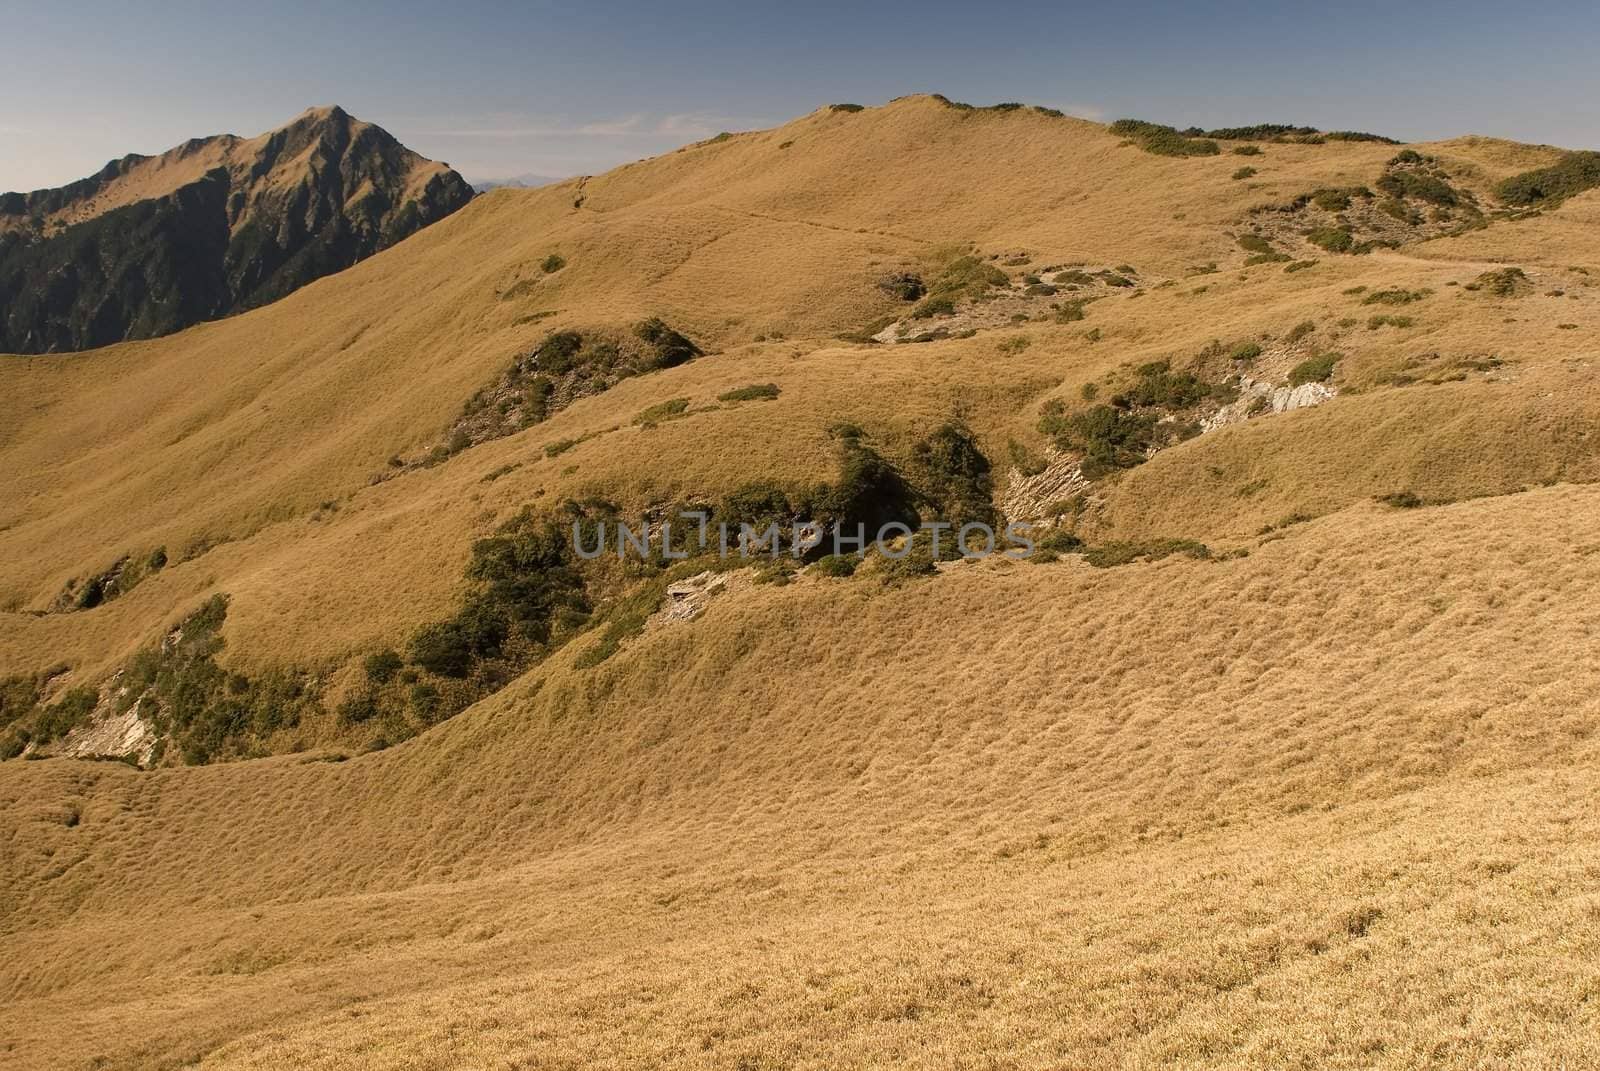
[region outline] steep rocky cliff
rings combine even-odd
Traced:
[[[36,353],[87,349],[130,339],[150,338],[276,300],[318,277],[341,270],[454,211],[470,199],[473,191],[456,172],[412,152],[383,130],[334,108],[311,109],[286,126],[250,140],[227,135],[192,140],[158,157],[130,156],[111,162],[99,174],[57,189],[0,195],[0,352]]]

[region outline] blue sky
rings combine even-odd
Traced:
[[[470,178],[591,173],[719,132],[772,125],[831,101],[877,103],[911,92],[936,92],[980,104],[1009,100],[1053,106],[1091,118],[1131,117],[1204,126],[1270,121],[1370,130],[1413,141],[1478,132],[1584,148],[1600,148],[1600,6],[1556,1],[1528,8],[1506,3],[1394,4],[1347,0],[1306,9],[1257,3],[1056,2],[1042,5],[762,3],[351,3],[253,2],[44,3],[0,0],[0,190],[59,186],[127,152],[159,152],[188,137],[223,132],[252,135],[281,124],[310,105],[335,103],[385,127],[420,153],[450,162]]]

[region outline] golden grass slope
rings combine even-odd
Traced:
[[[586,637],[496,695],[401,747],[333,763],[312,754],[153,772],[63,760],[0,763],[0,1062],[21,1067],[329,1067],[1583,1066],[1600,1060],[1594,675],[1596,548],[1595,356],[1600,238],[1592,193],[1543,216],[1387,253],[1245,268],[1233,235],[1249,207],[1321,186],[1368,183],[1394,149],[1356,143],[1268,147],[1250,183],[1229,178],[1238,160],[1153,158],[1091,124],[1025,112],[960,112],[916,97],[854,115],[829,111],[551,188],[496,191],[390,250],[263,309],[164,339],[80,355],[0,361],[0,670],[30,671],[67,660],[77,681],[95,680],[213,591],[229,592],[227,664],[316,663],[331,673],[453,607],[470,544],[525,504],[601,492],[630,509],[765,477],[829,476],[828,424],[858,422],[892,455],[953,414],[969,421],[998,464],[1011,438],[1039,448],[1038,407],[1128,365],[1315,323],[1318,345],[1343,353],[1333,402],[1220,430],[1171,448],[1105,488],[1098,537],[1187,536],[1248,557],[1095,570],[1082,563],[957,565],[903,589],[815,578],[726,597],[697,622],[651,631],[596,668],[577,667]],[[886,272],[933,261],[954,242],[1043,263],[1133,264],[1142,287],[1091,305],[1083,323],[1032,323],[924,345],[869,347],[836,340],[895,307],[873,284]],[[555,327],[624,323],[658,314],[714,352],[688,365],[628,381],[525,431],[372,485],[389,460],[433,445],[470,394]],[[164,543],[175,563],[116,601],[88,612],[37,616],[69,579]],[[1478,189],[1551,153],[1482,138],[1431,147]],[[1370,328],[1358,287],[1428,289],[1409,328]],[[1454,382],[1389,387],[1395,373],[1493,355],[1504,364]],[[1527,270],[1533,292],[1504,300],[1464,286],[1504,263]],[[652,429],[631,424],[647,406],[684,396],[704,410]],[[777,401],[713,407],[721,392],[757,381],[781,385]],[[1368,500],[1399,489],[1455,505],[1391,512]],[[336,738],[328,725],[306,727],[303,746]],[[1257,535],[1296,512],[1317,519]],[[556,458],[545,445],[591,436]]]
[[[1597,259],[1588,228],[1558,222],[1595,211],[1585,198],[1547,218],[1558,239],[1530,241],[1542,219],[1368,259],[1327,257],[1313,270],[1285,276],[1274,264],[1187,281],[1193,263],[1243,263],[1230,235],[1247,208],[1317,186],[1367,181],[1392,150],[1358,143],[1270,146],[1253,183],[1230,182],[1228,160],[1150,157],[1091,124],[1032,113],[956,112],[924,97],[857,114],[821,111],[774,131],[744,134],[557,187],[492,192],[454,219],[277,305],[167,339],[80,356],[7,361],[0,368],[0,474],[12,492],[0,517],[0,604],[14,611],[45,607],[69,580],[161,544],[176,558],[235,539],[150,583],[141,603],[68,623],[5,615],[0,626],[20,668],[111,658],[144,641],[199,589],[236,590],[283,556],[327,581],[275,585],[303,608],[326,601],[346,623],[303,628],[275,613],[273,648],[284,658],[346,652],[446,601],[467,544],[511,504],[592,487],[634,503],[669,483],[711,493],[739,479],[775,471],[827,472],[829,457],[812,448],[845,399],[860,420],[937,419],[961,396],[1000,379],[1022,386],[1060,378],[1067,393],[1119,363],[1198,348],[1212,338],[1281,331],[1316,316],[1355,367],[1398,362],[1419,351],[1508,352],[1527,372],[1501,399],[1545,393],[1526,377],[1588,347],[1589,333],[1556,330],[1570,319],[1594,327],[1593,291],[1567,269]],[[872,283],[889,269],[934,255],[955,241],[1030,254],[1042,262],[1134,263],[1154,285],[1139,303],[1105,303],[1081,329],[1027,328],[1035,343],[1020,361],[996,355],[992,335],[909,349],[871,350],[827,341],[893,307]],[[513,440],[473,450],[434,472],[404,477],[405,490],[366,487],[394,455],[415,456],[437,440],[466,397],[554,327],[625,322],[654,312],[720,354],[582,406]],[[542,445],[624,424],[645,405],[695,389],[730,389],[787,368],[781,382],[801,403],[707,421],[671,466],[639,465],[612,435],[567,459],[542,461]],[[1341,329],[1338,319],[1367,314],[1341,292],[1352,285],[1438,287],[1413,333]],[[1546,287],[1571,285],[1567,298],[1465,302],[1444,289],[1510,256]],[[977,429],[1001,449],[1007,436],[1035,437],[1029,399],[1015,394]],[[1519,163],[1500,142],[1447,142],[1447,156],[1495,178]],[[1542,461],[1530,478],[1452,480],[1447,490],[1505,491],[1550,474]],[[392,568],[401,557],[438,563],[428,596]],[[1317,512],[1374,492],[1369,479],[1316,499]],[[843,378],[872,372],[896,382],[893,396],[874,396]],[[1170,487],[1179,517],[1215,505]],[[483,491],[480,476],[521,460],[522,467]],[[1269,498],[1282,516],[1298,492],[1289,484]],[[1197,463],[1214,447],[1208,440],[1173,453]],[[538,264],[554,250],[569,264],[551,276]],[[795,342],[753,344],[778,332]]]
[[[143,774],[115,765],[50,762],[0,766],[6,808],[6,1041],[20,1066],[157,1066],[210,1053],[210,1066],[384,1067],[662,1065],[951,1066],[992,1054],[1001,1066],[1547,1066],[1595,1059],[1596,865],[1593,666],[1573,656],[1597,624],[1582,594],[1599,579],[1590,546],[1600,491],[1565,487],[1423,511],[1360,510],[1305,526],[1245,559],[1097,571],[1081,565],[960,565],[930,583],[880,591],[821,581],[762,591],[642,640],[596,671],[577,671],[565,653],[503,694],[405,746],[338,765],[295,758]]]

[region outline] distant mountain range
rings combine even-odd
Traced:
[[[564,177],[528,173],[504,178],[473,180],[471,184],[474,191],[480,193],[497,188],[532,188],[562,181]]]
[[[247,140],[230,134],[191,140],[157,157],[130,155],[109,163],[98,174],[57,189],[0,194],[0,352],[34,353],[84,349],[167,334],[187,326],[269,303],[322,276],[339,271],[466,205],[474,192],[459,174],[406,148],[387,132],[334,107],[310,109],[282,128]]]

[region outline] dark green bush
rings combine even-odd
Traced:
[[[1349,229],[1342,227],[1322,227],[1314,230],[1306,235],[1307,240],[1329,252],[1338,253],[1350,253],[1355,245],[1353,235]]]
[[[718,400],[724,402],[737,402],[757,400],[774,400],[780,395],[780,389],[774,382],[765,384],[754,384],[728,391],[718,396]]]
[[[993,485],[990,462],[980,449],[970,429],[958,423],[948,423],[915,444],[912,455],[915,487],[937,516],[957,526],[968,523],[998,524],[999,516],[992,503]]]
[[[1433,175],[1411,170],[1399,170],[1386,173],[1377,183],[1378,190],[1396,198],[1413,198],[1437,205],[1453,206],[1459,202],[1458,194],[1448,183]]]
[[[547,274],[551,274],[560,270],[566,265],[565,259],[557,253],[551,253],[542,261],[540,266],[542,271]]]
[[[1600,152],[1582,151],[1567,154],[1554,165],[1518,174],[1501,182],[1496,188],[1496,197],[1506,204],[1524,206],[1536,204],[1553,204],[1600,185]]]
[[[1308,359],[1296,365],[1289,373],[1288,381],[1291,386],[1298,386],[1306,383],[1326,381],[1332,374],[1339,357],[1337,353],[1326,353]]]
[[[689,407],[689,398],[676,398],[652,405],[634,416],[632,423],[636,425],[651,426],[684,414]]]
[[[845,578],[853,575],[859,564],[859,560],[856,556],[847,554],[830,554],[818,560],[812,567],[812,572],[820,576],[838,578]]]
[[[1119,119],[1110,124],[1109,129],[1111,133],[1130,139],[1146,151],[1156,155],[1175,156],[1199,156],[1218,155],[1221,150],[1215,141],[1185,136],[1172,127],[1133,119]]]
[[[1187,539],[1166,538],[1144,541],[1129,541],[1115,542],[1089,547],[1085,552],[1085,559],[1089,564],[1098,568],[1108,568],[1140,561],[1155,561],[1177,554],[1181,554],[1197,559],[1208,559],[1211,555],[1209,548],[1202,543]]]
[[[404,663],[399,654],[392,649],[387,648],[367,656],[364,662],[365,674],[370,681],[379,684],[388,683],[403,667]]]

